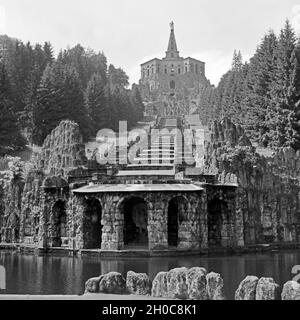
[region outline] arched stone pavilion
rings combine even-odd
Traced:
[[[76,251],[122,252],[129,251],[144,251],[151,252],[166,251],[199,252],[210,247],[234,247],[240,245],[236,230],[239,222],[236,212],[237,208],[236,185],[216,185],[204,183],[189,183],[181,181],[170,183],[118,184],[91,184],[71,190],[63,179],[57,179],[51,185],[49,177],[44,182],[44,202],[43,213],[40,218],[38,236],[40,249],[62,249]],[[28,233],[24,233],[24,239],[32,239]]]
[[[203,188],[192,184],[146,184],[124,185],[99,185],[88,186],[73,190],[76,206],[80,203],[80,208],[77,214],[82,216],[82,232],[76,235],[77,246],[82,249],[87,248],[109,250],[138,249],[157,250],[172,248],[194,250],[206,246],[207,242],[205,236],[206,232],[205,203],[202,199]],[[89,214],[91,204],[96,200],[99,204],[99,209],[93,213],[98,216],[94,221],[102,221],[97,235],[86,231],[85,224]],[[98,238],[101,232],[101,241],[93,244],[93,248],[87,245],[93,242],[91,238]]]

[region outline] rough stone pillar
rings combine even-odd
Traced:
[[[85,208],[84,197],[82,196],[74,195],[69,203],[68,212],[68,223],[70,228],[69,231],[69,248],[73,249],[74,250],[79,250],[84,248],[83,233],[83,223],[85,211],[86,207]]]
[[[124,221],[124,217],[121,211],[119,202],[122,197],[119,195],[116,194],[112,195],[108,195],[104,196],[102,203],[103,203],[102,212],[102,222],[101,220],[102,228],[102,235],[101,250],[119,250],[123,249],[124,245],[123,234]]]
[[[48,222],[48,214],[49,216],[48,208],[46,205],[45,195],[45,191],[43,191],[41,197],[41,206],[40,211],[41,213],[39,221],[38,243],[38,248],[42,249],[46,249],[48,246],[47,238],[48,228],[47,224]]]
[[[207,249],[208,247],[208,221],[207,202],[207,194],[205,188],[201,193],[199,197],[199,221],[200,241],[200,249]]]
[[[243,189],[241,188],[237,188],[236,190],[235,215],[235,223],[236,245],[242,247],[245,245],[244,232],[244,208],[246,204],[247,198],[246,200],[246,195]]]
[[[168,249],[168,235],[167,231],[168,221],[167,217],[168,213],[168,199],[164,196],[160,194],[155,194],[150,197],[148,201],[148,232],[149,250],[162,249]]]
[[[114,243],[113,246],[118,250],[120,250],[124,248],[124,217],[121,213],[117,207],[116,203],[114,204],[115,218],[113,224],[114,234],[113,239]]]
[[[179,242],[178,247],[182,249],[199,249],[200,245],[200,218],[201,210],[199,202],[199,198],[195,195],[188,195],[188,200],[187,207],[183,204],[180,205],[179,215],[182,217],[185,217],[185,221],[182,222],[179,227],[178,234],[179,238]]]

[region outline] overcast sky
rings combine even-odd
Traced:
[[[48,0],[0,0],[0,32],[25,41],[38,42],[51,41],[56,51],[79,43],[86,47],[90,47],[97,51],[103,51],[108,58],[108,62],[124,69],[130,77],[130,82],[137,82],[140,74],[139,65],[149,59],[156,57],[160,58],[164,56],[167,46],[169,34],[169,23],[172,19],[175,24],[175,32],[178,49],[182,56],[191,56],[206,62],[207,77],[216,85],[221,76],[229,69],[234,48],[241,51],[245,59],[249,58],[254,52],[261,38],[270,29],[274,29],[277,33],[283,25],[286,18],[291,20],[298,33],[300,33],[300,0],[158,0]]]

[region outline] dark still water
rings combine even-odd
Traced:
[[[209,271],[213,271],[221,274],[224,280],[226,297],[232,299],[240,281],[247,275],[265,276],[273,277],[278,284],[282,285],[287,281],[292,279],[291,269],[295,265],[300,264],[300,250],[296,251],[282,251],[274,253],[250,254],[236,256],[199,256],[183,257],[135,258],[109,259],[90,257],[67,257],[46,255],[42,256],[26,255],[15,252],[7,251],[0,251],[0,264],[6,268],[6,290],[0,290],[1,294],[82,294],[84,291],[84,283],[88,278],[93,277],[112,271],[117,271],[126,276],[126,272],[130,270],[137,272],[146,272],[152,280],[159,271],[166,271],[176,267],[187,267],[200,266],[204,267]]]

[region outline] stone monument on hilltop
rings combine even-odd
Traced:
[[[174,28],[174,23],[173,20],[170,24],[170,34],[168,46],[165,57],[161,59],[155,58],[141,64],[141,78],[139,82],[139,86],[144,100],[149,101],[166,100],[164,99],[190,96],[192,91],[198,93],[202,86],[208,83],[205,74],[205,63],[194,58],[188,57],[185,58],[180,56],[177,47]]]

